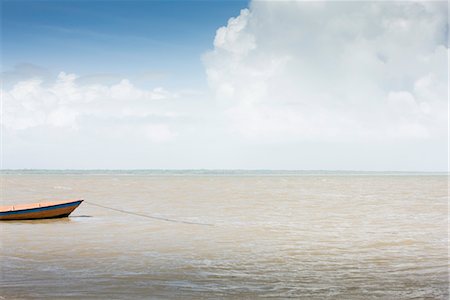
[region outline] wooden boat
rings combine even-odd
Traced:
[[[67,217],[80,205],[83,200],[66,200],[68,201],[46,202],[27,204],[4,206],[0,206],[0,220],[27,220],[36,219],[59,218]]]

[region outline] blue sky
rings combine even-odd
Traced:
[[[97,168],[172,169],[286,169],[404,171],[447,171],[448,111],[448,2],[428,1],[212,1],[37,1],[2,1],[2,70],[1,78],[3,161],[5,168],[93,169]]]
[[[247,7],[247,1],[2,1],[3,69],[8,70],[21,63],[30,63],[47,68],[54,72],[65,70],[82,75],[112,73],[126,77],[149,72],[161,75],[154,79],[167,86],[182,86],[205,85],[204,70],[201,60],[201,55],[212,47],[212,41],[218,28],[225,25],[230,17],[238,15],[241,9]]]

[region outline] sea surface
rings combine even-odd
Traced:
[[[219,298],[252,299],[256,298],[337,299],[449,299],[448,268],[448,175],[435,173],[395,173],[259,171],[22,171],[1,171],[1,205],[65,199],[86,199],[70,218],[48,220],[0,222],[0,299],[204,299]]]

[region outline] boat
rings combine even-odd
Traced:
[[[26,204],[4,206],[0,206],[0,220],[27,220],[38,219],[59,218],[68,217],[84,200],[67,200],[65,201],[45,202]]]

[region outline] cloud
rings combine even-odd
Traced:
[[[447,133],[447,82],[448,28],[446,2],[351,2],[347,3],[290,1],[253,1],[249,9],[242,10],[239,16],[230,19],[227,25],[218,29],[214,42],[214,49],[203,57],[208,81],[216,99],[224,111],[231,131],[235,134],[260,143],[287,141],[337,141],[445,138]]]
[[[21,63],[14,66],[11,70],[7,70],[0,73],[0,78],[3,88],[8,87],[20,81],[35,78],[49,79],[52,75],[51,72],[47,69],[41,66],[36,65],[29,63]]]
[[[27,79],[16,83],[9,89],[2,90],[3,106],[3,119],[2,126],[11,132],[26,131],[38,127],[42,127],[51,130],[57,128],[67,130],[89,129],[93,132],[97,131],[103,134],[108,132],[114,136],[120,135],[125,136],[134,135],[157,143],[170,141],[178,135],[171,129],[170,121],[181,114],[167,107],[167,103],[177,98],[179,94],[170,92],[160,87],[149,90],[141,89],[135,86],[126,78],[113,85],[95,84],[82,85],[77,82],[78,75],[61,72],[51,83],[38,78]]]

